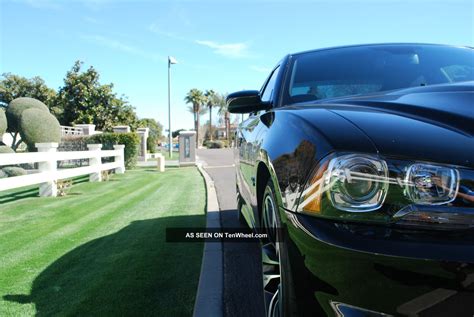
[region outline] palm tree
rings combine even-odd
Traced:
[[[228,111],[226,100],[226,96],[222,94],[218,94],[216,98],[216,103],[215,105],[219,107],[218,114],[222,117],[224,117],[224,120],[227,138],[230,144],[230,114]]]
[[[190,103],[193,105],[189,107],[189,111],[193,113],[194,117],[194,121],[196,133],[196,147],[200,146],[199,145],[199,129],[200,125],[199,123],[201,115],[205,113],[206,109],[202,106],[206,103],[206,98],[203,93],[203,92],[195,88],[194,88],[189,91],[184,99],[186,103]]]
[[[212,90],[208,90],[205,92],[205,96],[207,100],[207,106],[209,109],[209,140],[212,141],[212,108],[215,104],[216,106],[216,99],[218,96],[215,91],[211,89]]]

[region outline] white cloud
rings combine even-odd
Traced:
[[[90,42],[93,42],[102,46],[130,54],[150,59],[154,61],[167,61],[167,59],[163,56],[146,51],[134,46],[123,43],[119,41],[98,35],[80,35],[81,38]]]
[[[242,58],[249,57],[248,46],[246,43],[233,43],[223,44],[211,41],[196,40],[195,43],[204,46],[214,49],[214,53],[227,57],[234,58]]]

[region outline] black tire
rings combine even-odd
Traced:
[[[262,278],[264,285],[265,312],[267,317],[284,316],[294,316],[298,315],[296,311],[292,279],[287,247],[288,236],[286,230],[283,229],[278,208],[277,201],[275,198],[275,190],[271,179],[266,186],[262,200],[262,219],[261,223],[269,238],[262,241]],[[272,275],[272,266],[267,263],[278,258],[278,269],[280,277],[277,285],[268,277]],[[274,220],[276,225],[274,233],[271,228],[268,228],[272,220],[268,217],[269,207],[267,203],[273,204]],[[276,295],[271,293],[272,289],[277,291]],[[274,297],[269,300],[269,293]],[[273,260],[272,256],[277,256]]]

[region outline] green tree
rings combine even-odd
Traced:
[[[212,108],[216,106],[219,110],[221,108],[223,103],[225,103],[225,97],[223,100],[223,96],[220,94],[211,89],[212,90],[207,90],[205,94],[207,101],[207,106],[209,109],[209,138],[212,142]]]
[[[20,97],[30,97],[38,100],[47,105],[52,114],[58,116],[62,113],[62,109],[55,107],[56,92],[45,84],[44,80],[38,76],[29,79],[21,76],[8,73],[3,73],[0,82],[0,106],[6,107],[13,100]]]
[[[85,71],[81,71],[82,61],[76,61],[73,67],[68,71],[64,80],[64,86],[60,88],[56,100],[56,105],[64,110],[61,120],[62,125],[71,125],[80,123],[95,124],[98,130],[111,131],[114,125],[128,125],[135,130],[139,122],[134,109],[129,103],[124,96],[118,97],[113,91],[113,84],[102,85],[99,81],[99,73],[91,66]]]
[[[203,93],[204,92],[194,88],[189,91],[184,99],[186,103],[191,103],[192,105],[188,109],[194,116],[194,122],[196,134],[196,147],[200,146],[199,145],[199,131],[200,123],[199,125],[200,116],[206,113],[207,109],[202,105],[206,105],[207,99]]]
[[[163,127],[159,122],[154,119],[150,118],[144,118],[139,120],[139,127],[148,127],[149,129],[149,136],[147,140],[147,148],[151,151],[149,152],[154,153],[157,143],[161,138],[163,129]]]
[[[223,118],[225,126],[227,138],[230,143],[230,114],[227,107],[226,99],[226,95],[222,94],[219,94],[216,98],[216,105],[218,105],[218,115],[222,118]]]

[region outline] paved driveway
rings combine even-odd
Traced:
[[[223,242],[224,285],[223,304],[225,316],[264,316],[263,306],[262,287],[261,275],[260,250],[257,243],[232,242]],[[232,149],[198,149],[197,154],[203,163],[205,169],[213,179],[216,189],[221,212],[221,224],[223,228],[237,228],[241,227],[237,217],[236,202],[235,179],[235,172]]]

